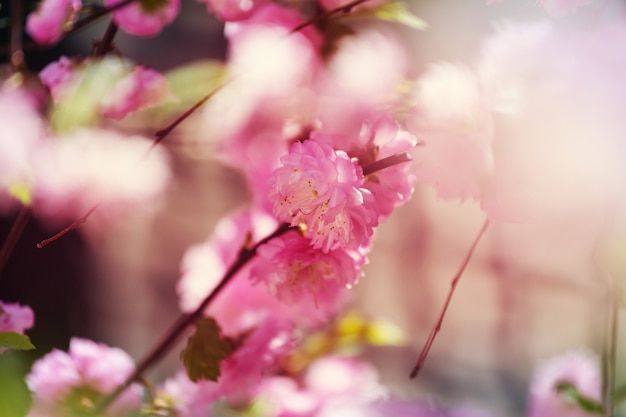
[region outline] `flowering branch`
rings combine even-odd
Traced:
[[[131,375],[96,407],[94,414],[98,414],[103,411],[136,380],[140,378],[145,372],[162,358],[173,346],[185,329],[202,317],[204,311],[233,278],[237,272],[251,260],[256,254],[259,247],[267,243],[273,239],[286,233],[290,228],[289,224],[283,223],[274,232],[258,242],[251,248],[243,247],[234,263],[225,274],[221,281],[193,312],[188,314],[182,314],[173,324],[159,343],[144,358],[137,366],[133,374]]]
[[[97,209],[97,205],[95,205],[81,217],[65,228],[51,237],[43,240],[35,245],[40,249],[55,241],[69,232],[77,228],[82,224],[86,222],[87,218]]]
[[[114,37],[115,37],[118,31],[118,27],[115,22],[111,21],[108,26],[104,35],[102,39],[96,43],[95,47],[93,51],[93,56],[98,57],[104,56],[111,50]]]
[[[363,167],[363,175],[365,176],[370,175],[376,172],[381,170],[401,163],[408,162],[412,160],[411,156],[406,152],[395,154],[372,163]]]
[[[441,328],[443,320],[455,290],[462,275],[470,261],[477,246],[489,225],[489,220],[485,220],[483,225],[467,253],[457,272],[451,282],[451,286],[446,299],[439,316],[428,338],[423,347],[416,364],[410,374],[410,378],[415,378],[423,366],[436,337]]]
[[[312,18],[302,23],[290,30],[290,34],[295,33],[324,19],[336,14],[345,13],[350,13],[351,10],[358,5],[369,0],[355,0],[345,5],[341,6],[335,8],[318,14]]]
[[[106,15],[122,8],[138,0],[124,0],[119,3],[107,8],[95,8],[94,12],[82,19],[76,22],[71,29],[65,32],[64,36],[67,36],[93,23]]]

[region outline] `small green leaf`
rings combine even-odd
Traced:
[[[207,379],[216,382],[220,375],[220,363],[232,353],[234,349],[227,339],[222,336],[220,327],[216,321],[211,317],[199,319],[196,324],[196,331],[188,340],[187,347],[181,352],[181,357],[190,379],[195,382],[202,379]]]
[[[425,30],[429,25],[423,20],[414,15],[408,8],[406,3],[402,1],[393,1],[391,2],[385,3],[374,9],[374,16],[382,20],[392,22],[399,23],[418,30]]]
[[[574,384],[566,381],[560,381],[556,387],[556,391],[562,395],[567,400],[575,404],[576,404],[589,414],[604,414],[604,407],[602,403],[591,398],[587,397],[580,393]]]
[[[31,342],[28,336],[18,333],[10,331],[6,331],[4,332],[0,332],[0,347],[18,350],[31,350],[36,348]]]

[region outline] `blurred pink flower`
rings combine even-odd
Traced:
[[[574,385],[580,394],[590,399],[601,402],[601,385],[600,362],[597,356],[591,352],[585,351],[572,351],[543,362],[536,370],[530,385],[528,417],[585,417],[590,415],[578,405],[570,401],[561,393],[557,392],[557,386],[563,382]]]
[[[39,4],[36,10],[28,15],[26,23],[26,31],[37,43],[46,45],[53,44],[59,41],[64,32],[71,27],[78,15],[82,7],[82,0],[42,0]]]
[[[162,104],[169,99],[173,99],[168,83],[165,77],[155,70],[145,68],[141,66],[136,66],[133,70],[115,84],[112,91],[102,98],[100,111],[103,117],[118,119],[122,119],[128,114],[139,110]]]
[[[328,252],[338,245],[352,249],[368,245],[378,218],[371,193],[363,187],[363,176],[361,168],[342,151],[335,151],[329,145],[312,139],[296,143],[291,146],[289,154],[281,158],[282,166],[275,171],[269,182],[268,197],[273,204],[274,213],[280,220],[302,228],[305,235],[310,238],[313,247]]]
[[[19,186],[29,190],[34,183],[35,179],[36,161],[35,157],[38,149],[45,144],[47,133],[43,120],[37,109],[35,99],[22,90],[6,89],[0,89],[0,212],[15,208],[19,203],[11,191],[12,187]]]
[[[258,249],[259,259],[251,272],[253,282],[262,283],[267,286],[272,294],[285,303],[297,305],[299,309],[320,317],[320,321],[326,320],[340,309],[345,299],[345,293],[349,287],[356,284],[361,274],[361,268],[366,261],[366,257],[354,251],[349,252],[339,246],[327,252],[312,248],[308,239],[304,238],[296,231],[292,231],[269,242]]]
[[[27,384],[33,395],[33,402],[28,417],[64,417],[68,415],[81,414],[91,410],[96,403],[120,385],[134,370],[134,363],[131,357],[119,348],[113,348],[84,339],[74,338],[70,341],[70,347],[68,353],[56,349],[33,364],[30,374],[26,378]],[[134,383],[104,412],[106,417],[127,416],[131,411],[138,410],[142,402],[142,388]]]
[[[236,21],[248,19],[258,7],[269,2],[269,0],[197,0],[201,3],[205,3],[208,11],[214,14],[222,21]]]
[[[156,35],[161,31],[163,27],[171,23],[177,16],[180,10],[180,0],[165,0],[156,2],[151,0],[138,0],[113,12],[113,20],[119,27],[130,35],[147,37]],[[105,0],[104,2],[107,7],[112,7],[124,0]]]
[[[157,199],[167,186],[170,174],[167,156],[162,148],[155,148],[148,153],[151,141],[137,136],[129,137],[114,131],[95,129],[82,129],[62,137],[39,150],[38,172],[36,186],[35,204],[38,211],[45,216],[64,219],[74,219],[81,216],[95,205],[100,207],[99,212],[104,215],[114,215],[128,208]]]
[[[79,80],[81,76],[80,72],[78,71],[74,62],[65,56],[61,56],[58,61],[53,62],[49,64],[39,73],[39,77],[42,82],[50,91],[52,98],[55,103],[59,101],[61,97],[75,85],[75,81]]]
[[[25,330],[32,328],[34,324],[34,314],[31,308],[27,306],[22,306],[17,303],[8,303],[0,301],[0,332],[4,332],[11,331],[23,334]]]
[[[491,116],[482,92],[479,80],[471,69],[450,64],[438,64],[430,67],[419,79],[416,88],[416,104],[407,123],[408,129],[419,138],[420,142],[413,152],[413,169],[419,182],[433,186],[440,198],[453,199],[479,198],[482,191],[482,184],[492,169],[493,159],[491,147],[492,138]]]

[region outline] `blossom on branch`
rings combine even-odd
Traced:
[[[57,43],[61,38],[64,32],[71,27],[78,15],[82,7],[82,0],[42,0],[39,4],[37,9],[28,15],[26,23],[26,32],[39,44],[49,45]]]
[[[130,35],[147,37],[156,35],[161,31],[163,27],[171,23],[177,16],[180,10],[180,0],[138,0],[113,12],[113,20],[119,27]],[[125,0],[105,0],[104,2],[107,7],[111,7],[120,3]]]
[[[113,348],[86,339],[72,338],[68,353],[56,349],[36,362],[26,380],[28,387],[33,394],[33,405],[27,417],[62,417],[82,415],[92,411],[99,401],[112,392],[133,372],[135,366],[131,357],[119,348]],[[138,410],[141,404],[142,391],[140,385],[134,384],[119,396],[117,400],[106,410],[104,417],[120,417],[129,415],[133,411]]]
[[[356,251],[348,251],[340,247],[334,248],[327,252],[312,248],[310,241],[294,231],[290,231],[285,235],[272,240],[258,249],[259,260],[251,272],[251,279],[255,282],[264,283],[272,294],[285,303],[297,305],[304,311],[308,310],[310,315],[320,316],[321,320],[325,320],[332,314],[336,313],[343,304],[347,289],[356,284],[361,274],[361,268],[366,261],[366,257]]]
[[[354,249],[367,246],[373,233],[373,229],[378,223],[378,215],[374,209],[374,200],[371,192],[363,187],[363,175],[361,167],[342,151],[336,151],[326,144],[313,139],[297,142],[291,146],[289,154],[281,158],[282,166],[275,171],[269,182],[268,197],[273,205],[274,214],[281,220],[300,227],[306,237],[310,238],[312,247],[327,252],[338,246]]]

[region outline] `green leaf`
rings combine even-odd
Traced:
[[[560,381],[556,387],[556,391],[562,395],[567,400],[577,405],[589,414],[604,414],[604,407],[602,403],[591,398],[587,397],[580,393],[574,384],[566,381]]]
[[[31,350],[36,348],[31,342],[28,336],[16,332],[8,331],[0,332],[0,347],[18,350]]]
[[[402,1],[393,1],[391,2],[385,3],[374,9],[374,16],[382,20],[392,22],[399,23],[418,30],[425,30],[429,25],[423,20],[414,15],[408,8],[406,3]]]
[[[181,357],[190,379],[195,382],[202,379],[207,379],[216,382],[220,375],[220,363],[232,353],[234,349],[230,342],[221,334],[221,330],[217,322],[211,317],[199,319],[196,324],[196,331],[188,340],[187,347],[181,352]]]

